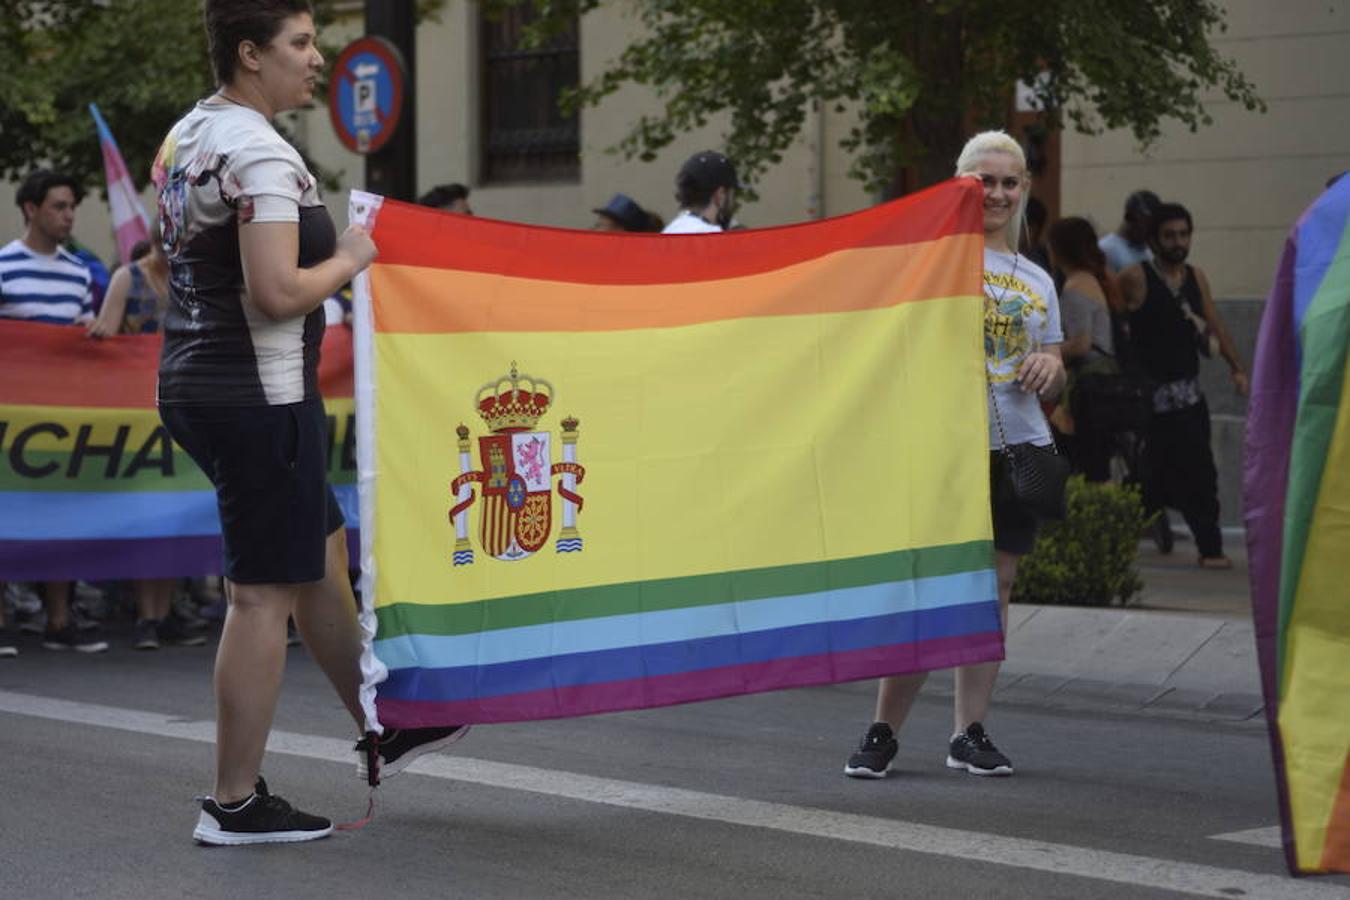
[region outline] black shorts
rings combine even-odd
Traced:
[[[990,452],[990,485],[994,540],[995,549],[1020,556],[1030,553],[1034,545],[1039,521],[1035,513],[1023,506],[1013,495],[1004,457],[1001,451],[995,450]]]
[[[240,584],[299,583],[320,581],[325,575],[326,537],[344,526],[343,514],[327,481],[327,420],[321,400],[316,398],[299,403],[274,406],[160,406],[160,416],[173,440],[190,455],[215,486],[224,544],[224,576]]]

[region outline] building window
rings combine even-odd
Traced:
[[[579,125],[577,115],[563,117],[557,105],[562,89],[577,86],[579,79],[578,29],[575,23],[543,48],[520,49],[523,28],[534,18],[533,6],[527,4],[502,10],[499,17],[483,17],[481,34],[483,66],[481,104],[483,121],[481,151],[481,170],[483,182],[562,181],[579,179]]]

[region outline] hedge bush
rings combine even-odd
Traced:
[[[1016,602],[1102,606],[1118,601],[1123,605],[1143,586],[1135,567],[1141,530],[1148,522],[1137,487],[1110,483],[1088,483],[1080,475],[1069,478],[1067,493],[1068,513],[1064,522],[1043,522],[1033,552],[1022,558],[1011,597]]]

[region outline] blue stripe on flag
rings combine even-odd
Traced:
[[[996,597],[996,583],[992,569],[920,579],[780,597],[542,624],[452,636],[412,634],[374,641],[375,656],[389,668],[445,668],[469,662],[486,665],[555,656],[767,630],[832,621],[874,617],[897,612],[985,602]]]
[[[71,540],[149,538],[219,534],[220,528],[215,491],[208,490],[169,492],[0,492],[0,540]],[[355,528],[358,521],[356,485],[333,486],[348,528]],[[106,465],[106,458],[98,457],[87,461],[88,466]]]

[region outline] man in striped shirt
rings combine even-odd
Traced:
[[[25,235],[0,248],[0,317],[58,324],[73,324],[86,320],[93,314],[90,270],[62,245],[70,236],[77,206],[83,193],[79,184],[70,176],[44,169],[32,171],[24,180],[16,193],[16,202],[22,212],[26,226]]]
[[[26,225],[25,235],[0,248],[0,318],[68,325],[86,321],[92,314],[91,271],[74,255],[60,245],[69,238],[82,189],[72,177],[40,168],[27,175],[15,195]],[[47,625],[43,638],[43,648],[91,653],[107,650],[109,645],[97,635],[80,632],[70,614],[71,582],[57,581],[43,584]]]

